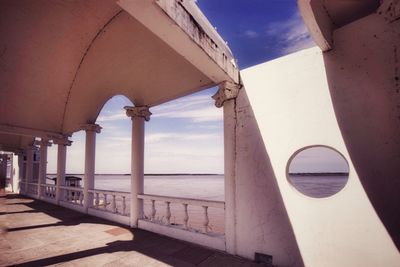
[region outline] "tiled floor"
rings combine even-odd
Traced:
[[[47,203],[16,195],[9,194],[6,198],[1,197],[0,210],[0,227],[4,230],[0,237],[0,266],[44,266],[51,265],[74,266],[255,266],[263,266],[253,262],[219,252],[138,229],[133,229]]]

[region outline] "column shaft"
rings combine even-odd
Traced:
[[[224,170],[225,184],[224,182],[225,190],[225,227],[226,249],[229,254],[236,254],[236,180],[235,169],[236,151],[236,122],[235,99],[225,101],[223,105],[224,119]]]
[[[14,171],[15,169],[14,176],[14,181],[13,192],[17,193],[21,193],[20,190],[20,184],[22,176],[22,162],[23,158],[22,154],[15,154],[14,156],[13,163]]]
[[[25,182],[25,186],[24,191],[25,194],[29,193],[28,190],[28,183],[30,183],[32,181],[33,177],[33,164],[34,150],[32,147],[28,147],[26,151],[27,159],[26,163]]]
[[[42,187],[41,185],[46,183],[47,167],[47,154],[48,142],[46,141],[44,142],[42,142],[40,146],[40,163],[39,167],[38,186],[38,197],[41,198],[42,196]]]
[[[85,156],[85,163],[84,186],[84,206],[86,213],[89,207],[93,206],[93,194],[88,192],[94,189],[95,164],[96,139],[96,132],[91,130],[86,130]]]
[[[66,185],[65,184],[66,163],[66,157],[67,147],[63,144],[58,144],[57,157],[57,170],[56,195],[56,199],[57,205],[63,199],[63,195],[60,186]]]
[[[145,118],[138,116],[134,116],[132,119],[132,137],[131,170],[131,201],[130,205],[131,227],[138,227],[138,219],[142,218],[143,214],[143,200],[137,198],[137,194],[143,194],[144,190],[144,124]]]

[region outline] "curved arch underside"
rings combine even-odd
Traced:
[[[94,122],[105,102],[114,95],[121,94],[126,96],[136,105],[147,105],[152,106],[215,84],[219,82],[199,71],[193,63],[185,58],[111,0],[67,1],[2,1],[0,11],[0,125],[8,125],[65,134],[79,130],[82,124]],[[6,138],[1,134],[0,143],[5,143]],[[159,27],[178,27],[172,24]]]

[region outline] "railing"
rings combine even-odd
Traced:
[[[72,187],[64,186],[60,186],[61,192],[62,190],[61,196],[63,196],[63,201],[70,203],[72,203],[78,205],[83,206],[83,198],[84,200],[83,188],[79,187]]]
[[[28,189],[26,193],[30,195],[37,195],[38,193],[38,184],[36,183],[29,182],[27,183],[28,185]]]
[[[41,184],[42,190],[43,190],[42,192],[43,196],[51,199],[55,199],[56,197],[56,185],[50,184]],[[44,191],[43,189],[44,187]]]
[[[150,211],[150,215],[148,216],[145,215],[143,219],[159,224],[179,226],[179,224],[175,223],[171,223],[171,204],[181,204],[181,214],[183,211],[183,221],[182,225],[183,229],[187,230],[192,229],[189,224],[190,222],[190,218],[188,210],[188,206],[201,207],[202,211],[202,222],[201,233],[208,233],[210,229],[209,221],[209,215],[208,211],[209,207],[225,210],[225,203],[221,201],[200,200],[194,199],[173,197],[141,194],[137,196],[144,201],[150,201],[151,205]],[[161,217],[161,219],[156,217],[157,215],[156,202],[162,206],[164,206],[164,216]],[[174,212],[179,212],[176,208]]]
[[[88,192],[93,195],[94,203],[92,208],[103,211],[110,212],[114,214],[118,214],[124,216],[129,216],[129,210],[126,203],[129,203],[128,199],[130,199],[130,193],[126,192],[113,191],[101,190],[89,190]]]
[[[19,186],[21,194],[22,193],[26,193],[24,192],[25,190],[25,184],[27,184],[23,181],[19,181]]]
[[[223,215],[225,208],[225,203],[222,201],[215,201],[184,198],[142,194],[137,196],[138,201],[143,201],[144,210],[144,214],[140,214],[140,219],[136,222],[131,221],[130,212],[130,207],[131,195],[127,192],[123,192],[103,190],[88,190],[90,205],[84,205],[84,189],[80,187],[59,186],[60,190],[60,195],[58,205],[95,216],[127,225],[132,225],[132,223],[136,223],[139,228],[186,241],[191,242],[221,250],[225,250],[225,238],[223,226]],[[21,188],[27,188],[27,192],[24,192],[32,197],[55,203],[57,189],[57,185],[47,184],[42,184],[41,187],[42,196],[38,196],[38,183],[26,183],[21,181]]]

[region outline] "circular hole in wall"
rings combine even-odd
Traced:
[[[344,188],[348,180],[349,174],[349,166],[347,161],[342,154],[332,148],[324,146],[313,146],[301,149],[293,154],[288,163],[287,172],[288,180],[298,191],[307,196],[317,198],[322,198],[331,196],[337,193]]]

